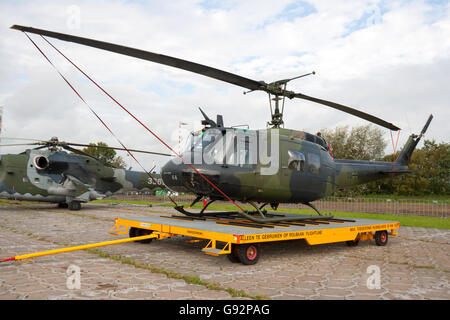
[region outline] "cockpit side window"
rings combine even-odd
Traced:
[[[246,167],[256,164],[257,162],[256,138],[256,134],[253,132],[249,132],[234,131],[227,134],[226,145],[225,144],[226,156],[226,161],[227,165]]]
[[[216,138],[219,134],[213,130],[208,130],[207,132],[203,132],[192,134],[191,133],[191,138],[187,147],[192,151],[198,151],[203,152],[207,147],[215,142]]]
[[[288,168],[292,170],[300,171],[304,171],[305,165],[305,158],[304,154],[298,151],[292,150],[288,150],[289,159],[288,162]]]
[[[239,163],[241,166],[250,164],[250,153],[249,138],[247,137],[245,137],[244,142],[244,149],[242,150],[240,150],[240,154]]]
[[[308,153],[308,158],[309,170],[311,173],[318,174],[319,172],[321,163],[320,162],[320,156],[316,154],[312,153]]]
[[[186,139],[183,139],[182,145],[180,145],[180,148],[183,148],[183,152],[202,152],[210,145],[215,143],[215,141],[219,139],[222,135],[220,131],[212,129],[214,130],[201,130],[190,133]]]

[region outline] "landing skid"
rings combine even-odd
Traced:
[[[333,215],[323,215],[319,210],[309,203],[304,203],[317,212],[319,216],[315,215],[292,217],[293,216],[288,217],[274,213],[270,213],[257,207],[253,202],[248,202],[256,209],[253,211],[228,211],[210,212],[212,211],[205,212],[206,207],[215,200],[211,200],[199,213],[190,212],[184,209],[184,205],[178,205],[173,208],[183,214],[190,217],[201,218],[207,217],[228,216],[241,216],[252,221],[259,223],[266,223],[279,222],[290,221],[313,220],[326,220],[335,218]]]

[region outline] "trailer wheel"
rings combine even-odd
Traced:
[[[131,227],[129,230],[129,237],[135,237],[149,235],[154,231],[150,230]],[[152,243],[150,242],[154,239],[147,239],[143,240],[135,241],[137,242],[146,244],[147,243]]]
[[[80,210],[81,208],[81,203],[78,201],[71,201],[68,205],[69,210],[76,211]]]
[[[237,263],[240,262],[240,261],[238,253],[239,249],[237,245],[235,244],[231,244],[231,253],[229,254],[227,254],[227,258],[233,263]]]
[[[352,246],[350,247],[354,246],[357,246],[359,243],[359,239],[355,239],[355,240],[346,241],[347,246]]]
[[[384,246],[387,244],[388,240],[388,232],[385,230],[381,231],[376,231],[375,235],[374,239],[375,238],[376,245],[380,246]]]
[[[132,238],[137,236],[137,230],[139,229],[132,227],[130,227],[129,230],[129,237]]]
[[[255,243],[256,244],[251,243],[253,244],[243,244],[239,245],[238,250],[238,255],[240,262],[246,265],[252,265],[256,263],[259,259],[261,253],[260,250],[260,245]]]

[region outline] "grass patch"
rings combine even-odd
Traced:
[[[450,202],[450,196],[448,195],[431,195],[413,196],[403,195],[381,194],[369,195],[371,194],[367,195],[350,196],[348,197],[362,199],[366,198],[371,199],[378,199],[382,200],[383,199],[404,200],[437,200],[441,202]],[[344,199],[347,196],[343,196]]]
[[[362,213],[358,212],[333,212],[333,215],[337,217],[360,218],[368,219],[383,220],[391,220],[400,222],[401,227],[402,226],[418,227],[431,228],[446,229],[450,229],[450,219],[446,218],[435,217],[421,216],[409,216],[405,215],[383,214]]]
[[[95,203],[121,203],[128,204],[147,205],[159,205],[162,203],[160,202],[143,201],[125,200],[116,200],[106,199],[103,199],[99,200],[94,200],[90,202]]]
[[[22,200],[4,199],[0,199],[0,206],[3,205],[14,205],[30,205],[42,203],[43,202],[29,201]]]
[[[259,300],[263,299],[267,300],[268,298],[263,296],[257,295],[250,295],[241,290],[237,290],[232,288],[227,287],[223,287],[218,283],[208,282],[201,280],[198,276],[186,275],[168,270],[164,268],[160,267],[151,266],[142,262],[118,255],[112,255],[100,250],[96,249],[88,249],[84,250],[92,254],[95,254],[103,258],[107,258],[116,261],[120,262],[123,264],[131,265],[137,268],[148,270],[152,273],[157,273],[166,275],[169,278],[182,280],[190,284],[200,285],[212,290],[224,291],[229,293],[233,297],[241,297]]]

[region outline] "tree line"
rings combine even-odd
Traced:
[[[337,190],[336,196],[346,196],[388,194],[408,196],[439,195],[450,195],[450,144],[444,142],[438,143],[434,140],[424,140],[422,148],[417,148],[414,152],[408,168],[414,173],[404,175],[396,176],[368,183],[351,189]],[[398,150],[395,155],[391,154],[385,155],[384,153],[387,143],[383,138],[382,130],[369,124],[367,125],[350,128],[348,126],[338,127],[334,129],[322,130],[322,135],[331,146],[333,157],[337,159],[362,160],[389,161],[394,161],[399,154],[401,150]]]

